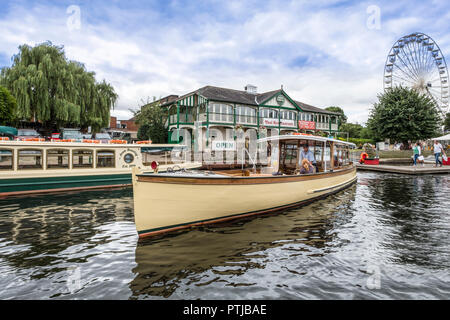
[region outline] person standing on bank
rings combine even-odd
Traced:
[[[308,161],[310,165],[315,167],[316,168],[316,172],[318,172],[318,170],[315,158],[313,152],[309,150],[309,148],[308,144],[304,144],[303,147],[303,148],[300,153],[299,165],[301,165],[303,160],[304,159],[308,160]]]
[[[416,166],[417,164],[417,160],[419,157],[421,152],[419,143],[415,143],[413,150],[413,158],[414,164],[412,165]]]
[[[439,158],[443,150],[443,148],[441,144],[436,140],[433,146],[434,147],[433,149],[435,157],[435,161],[436,161],[435,167],[437,167],[439,163],[442,168],[442,163]]]

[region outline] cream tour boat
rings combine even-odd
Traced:
[[[159,171],[164,171],[174,166],[173,159],[180,159],[178,166],[185,167],[197,167],[192,163],[187,163],[183,157],[185,146],[171,144],[163,145],[153,144],[149,141],[133,144],[126,144],[126,141],[116,140],[103,144],[95,140],[48,142],[41,139],[33,139],[29,141],[10,141],[9,139],[0,137],[0,198],[38,193],[59,192],[97,188],[114,187],[121,187],[131,185],[132,179],[131,171],[133,167],[146,172],[152,172],[151,163],[157,161],[162,164]],[[173,152],[178,153],[177,157],[172,156]]]
[[[355,148],[354,144],[333,139],[308,135],[293,134],[270,137],[258,140],[259,155],[267,155],[267,162],[256,162],[252,169],[214,171],[200,170],[179,170],[169,173],[143,173],[133,168],[134,211],[136,227],[140,238],[194,226],[218,222],[270,212],[301,205],[326,196],[349,186],[356,181],[356,167],[350,156],[350,149]],[[300,170],[305,162],[315,164],[314,169],[305,173]],[[304,160],[305,156],[310,161]]]

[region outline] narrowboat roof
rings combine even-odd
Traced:
[[[65,148],[69,148],[73,147],[80,148],[87,147],[92,148],[92,147],[105,149],[112,148],[170,148],[185,148],[185,145],[173,144],[117,144],[95,143],[71,142],[60,142],[38,141],[19,141],[8,140],[4,141],[0,141],[0,146],[35,147],[42,147]]]
[[[6,134],[10,135],[15,136],[18,134],[18,130],[16,128],[5,126],[0,126],[0,134]]]
[[[268,137],[259,139],[258,142],[262,142],[279,140],[307,140],[320,141],[324,142],[328,141],[337,143],[351,146],[355,147],[357,146],[353,143],[348,142],[330,138],[316,136],[310,135],[296,135],[290,134],[288,135],[281,135]]]

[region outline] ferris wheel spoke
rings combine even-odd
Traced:
[[[423,77],[427,72],[426,68],[427,69],[426,65],[427,63],[428,53],[426,49],[426,46],[421,45],[419,49],[420,63],[420,70]]]
[[[397,69],[401,71],[405,76],[410,77],[414,79],[418,80],[417,76],[413,73],[408,70],[405,69],[407,68],[402,67],[398,64],[395,62],[392,64],[397,67]]]
[[[433,70],[435,63],[434,56],[433,58],[432,54],[429,54],[427,57],[426,65],[424,66],[426,66],[426,70],[427,72],[431,72]]]
[[[418,80],[418,79],[415,74],[412,74],[409,72],[404,71],[400,66],[395,63],[393,65],[397,67],[397,69],[403,73],[407,78],[412,78],[412,80]]]
[[[414,52],[415,60],[417,65],[417,69],[419,70],[419,73],[421,69],[420,54],[418,57],[418,52],[420,49],[420,47],[419,47],[417,42],[415,42],[413,46],[414,48]]]
[[[409,83],[408,85],[410,86],[414,86],[416,84],[410,80],[404,78],[396,75],[392,75],[392,77],[398,79],[402,81],[405,81]]]
[[[428,81],[428,82],[433,83],[438,81],[441,82],[441,78],[435,78],[433,79]]]
[[[419,76],[419,74],[412,70],[411,69],[404,61],[399,54],[398,57],[404,66],[408,69],[410,73],[416,76],[417,79]],[[407,59],[407,57],[402,47],[402,50],[406,57]]]
[[[440,98],[442,95],[441,91],[433,88],[428,88],[429,91],[435,93],[435,95],[439,96]]]
[[[409,42],[406,46],[408,47],[408,52],[409,53],[405,54],[408,61],[412,68],[415,72],[418,77],[420,73],[419,70],[419,69],[414,59],[413,55],[413,51],[410,46],[410,44]],[[402,47],[403,52],[405,52],[403,49]],[[410,58],[411,56],[411,60]]]

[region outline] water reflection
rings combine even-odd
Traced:
[[[22,273],[28,269],[27,280],[40,279],[48,277],[67,269],[68,266],[86,263],[95,249],[111,240],[109,237],[99,236],[102,225],[112,225],[118,222],[128,221],[133,222],[132,209],[130,205],[132,198],[132,191],[129,187],[120,189],[105,190],[67,194],[13,198],[0,201],[0,270],[7,272],[18,271]],[[79,255],[73,253],[77,251],[82,251],[88,253]]]
[[[384,238],[382,242],[384,247],[390,249],[392,259],[396,259],[403,264],[425,265],[434,268],[449,267],[449,242],[443,229],[448,229],[448,210],[444,209],[450,207],[450,179],[446,176],[439,175],[424,177],[397,175],[388,176],[377,176],[368,185],[372,199],[371,209],[378,214],[378,218]],[[437,250],[442,254],[436,254]]]
[[[154,296],[169,297],[177,290],[185,279],[188,283],[195,283],[199,287],[221,279],[225,276],[242,276],[251,269],[263,269],[269,261],[268,251],[277,248],[288,251],[291,257],[305,254],[319,256],[326,254],[327,244],[332,241],[335,235],[333,229],[336,223],[340,224],[351,218],[351,212],[342,213],[338,220],[335,215],[336,211],[348,206],[355,196],[355,186],[338,196],[331,196],[326,200],[298,209],[258,217],[245,220],[240,220],[225,224],[197,228],[177,234],[173,234],[156,240],[152,239],[140,241],[136,249],[136,261],[137,265],[132,271],[137,275],[130,285],[133,294],[133,298]],[[203,271],[212,270],[215,276],[211,279],[204,279]],[[249,285],[244,282],[228,283],[234,287]]]

